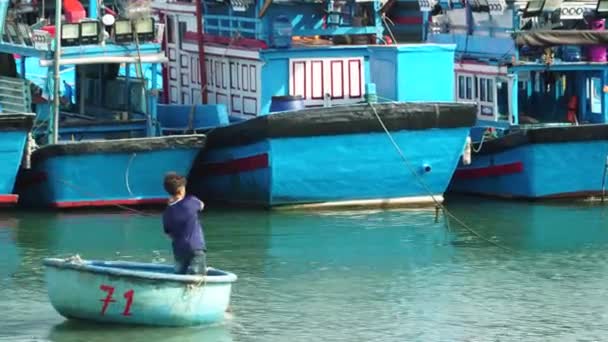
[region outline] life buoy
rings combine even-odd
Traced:
[[[574,96],[571,96],[568,102],[567,109],[567,116],[566,120],[571,123],[577,124],[578,123],[577,119],[578,103],[578,98],[576,95],[572,95]]]

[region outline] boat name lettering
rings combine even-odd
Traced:
[[[112,298],[116,287],[101,284],[100,287],[101,290],[107,293],[106,297],[100,300],[103,304],[101,310],[101,315],[105,315],[107,308],[111,302],[116,302],[116,300]],[[130,311],[133,300],[134,295],[134,291],[135,290],[131,289],[122,294],[126,301],[124,310],[122,314],[124,316],[129,316],[131,315]]]

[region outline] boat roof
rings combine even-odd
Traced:
[[[139,49],[135,44],[129,44],[119,45],[115,44],[97,45],[84,45],[78,46],[62,47],[61,51],[60,65],[74,65],[108,63],[165,63],[167,59],[159,44],[153,43],[145,43],[139,45]],[[0,52],[14,54],[18,54],[22,56],[40,58],[40,66],[51,66],[53,63],[53,51],[37,49],[33,47],[13,44],[0,43]]]

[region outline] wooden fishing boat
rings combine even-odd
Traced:
[[[214,323],[222,320],[230,302],[231,288],[237,278],[236,274],[208,267],[206,275],[182,275],[174,274],[172,265],[116,261],[106,261],[84,260],[77,256],[65,259],[48,258],[44,260],[48,293],[52,305],[62,316],[72,319],[79,319],[110,323],[167,326],[184,326]]]
[[[270,208],[307,209],[434,206],[440,201],[457,166],[476,116],[477,106],[454,103],[454,45],[430,44],[382,45],[385,28],[382,21],[390,6],[382,8],[383,1],[238,1],[225,1],[171,2],[155,0],[152,5],[164,27],[183,27],[182,31],[168,30],[164,42],[169,62],[163,64],[165,92],[162,100],[169,107],[157,113],[163,127],[168,128],[175,122],[176,131],[192,128],[208,135],[207,145],[194,161],[190,173],[189,190],[207,202]],[[378,121],[389,122],[387,129],[411,166],[408,170]],[[419,17],[418,3],[408,7],[400,1],[392,5],[393,13],[402,18],[412,6]],[[239,27],[238,38],[227,28],[225,18],[235,27]],[[206,105],[192,107],[200,102]]]

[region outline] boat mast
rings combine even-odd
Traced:
[[[51,144],[56,144],[58,140],[59,106],[60,102],[59,98],[60,88],[60,67],[59,63],[61,54],[62,8],[62,0],[55,0],[55,41],[54,60],[53,64],[54,68],[54,79],[53,102],[52,126],[49,139]]]
[[[203,2],[206,0],[196,0],[196,6],[197,34],[198,45],[199,61],[199,71],[201,82],[201,96],[202,104],[206,104],[208,103],[206,86],[207,88],[206,62],[205,64],[204,38],[203,17]]]

